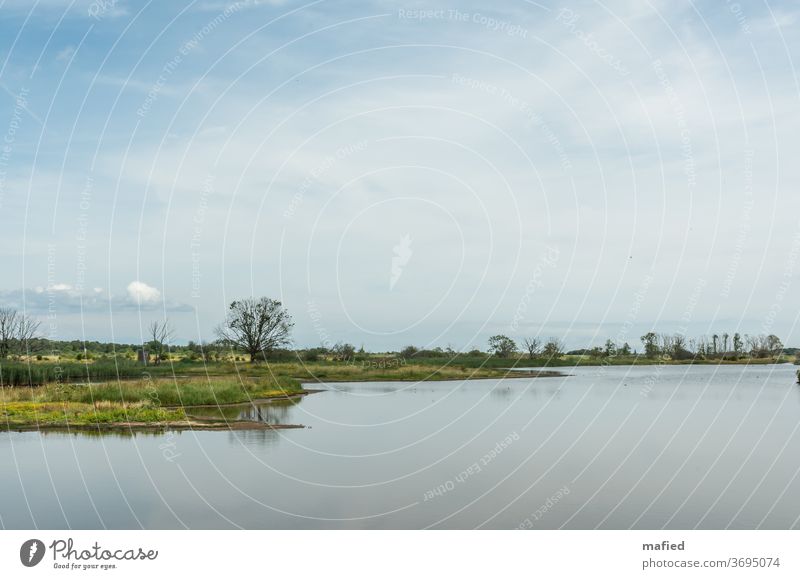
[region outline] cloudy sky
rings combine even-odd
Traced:
[[[137,341],[147,321],[168,317],[181,341],[210,339],[232,298],[253,295],[280,298],[293,314],[298,346],[347,341],[375,350],[413,344],[460,348],[483,346],[491,334],[562,336],[571,347],[602,343],[608,336],[636,345],[645,331],[774,333],[799,346],[800,259],[800,88],[796,70],[800,55],[800,10],[794,2],[667,1],[537,2],[242,1],[142,2],[103,0],[0,1],[0,156],[0,301],[41,318],[49,337]]]

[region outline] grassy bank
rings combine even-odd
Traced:
[[[0,404],[0,429],[24,429],[32,427],[53,428],[80,427],[97,425],[146,424],[168,424],[186,421],[187,417],[182,409],[163,409],[145,403],[127,404],[110,403],[92,404],[69,402],[54,402],[50,403],[16,401]]]
[[[412,381],[442,381],[509,377],[508,367],[484,367],[461,364],[431,364],[415,363],[384,366],[356,363],[314,363],[280,364],[270,365],[273,372],[287,374],[304,382]],[[535,372],[524,374],[515,372],[510,376],[516,378],[527,376],[540,377],[560,375],[556,372]]]
[[[37,387],[3,388],[3,401],[47,403],[70,402],[86,404],[109,403],[147,403],[155,407],[242,403],[250,400],[300,394],[303,390],[298,381],[288,378],[238,378],[234,377],[192,378],[171,379],[167,378],[106,382],[91,384],[49,384]]]
[[[428,381],[482,378],[500,378],[506,376],[508,367],[526,365],[519,360],[507,360],[496,358],[467,358],[451,360],[435,359],[405,360],[397,358],[373,358],[364,360],[339,362],[335,361],[261,363],[256,364],[227,362],[213,363],[192,362],[168,363],[147,367],[126,361],[117,365],[108,362],[57,364],[49,362],[9,362],[0,364],[0,384],[13,387],[58,384],[66,385],[92,383],[94,388],[117,381],[145,383],[169,379],[190,380],[181,384],[188,390],[195,390],[209,380],[213,387],[236,386],[236,382],[260,379],[272,383],[271,390],[292,387],[292,381],[308,382],[343,381]]]
[[[187,415],[185,408],[197,405],[222,405],[248,402],[254,400],[292,396],[305,393],[298,381],[290,378],[239,378],[234,377],[201,379],[197,378],[170,379],[166,378],[104,382],[93,384],[64,384],[54,383],[33,387],[5,387],[0,390],[0,429],[23,429],[81,427],[95,426],[140,427],[155,426],[208,428],[216,425],[213,421],[196,420]]]
[[[305,394],[301,383],[379,381],[438,381],[506,377],[510,373],[506,369],[452,364],[406,364],[397,359],[378,359],[366,362],[286,362],[265,364],[231,363],[184,363],[145,367],[132,364],[113,365],[106,362],[94,364],[57,365],[51,362],[10,363],[1,365],[3,386],[0,390],[0,428],[13,429],[106,426],[126,427],[194,425],[209,427],[208,422],[197,421],[184,409],[194,406],[221,406],[263,399],[285,398]],[[537,372],[522,374],[514,372],[513,377],[558,375],[554,372]],[[114,376],[115,368],[122,370]]]

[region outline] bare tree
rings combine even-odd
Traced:
[[[17,333],[16,338],[19,350],[19,354],[25,354],[29,352],[30,348],[30,342],[40,336],[39,335],[40,323],[39,321],[24,315],[20,315],[17,327]]]
[[[751,356],[756,355],[758,351],[758,341],[757,337],[752,336],[748,334],[745,334],[745,340],[747,351]]]
[[[29,349],[30,341],[38,337],[40,325],[39,321],[9,308],[0,308],[0,359],[4,359],[13,351],[20,355],[26,353]]]
[[[16,335],[18,323],[18,311],[3,307],[0,311],[0,358],[5,359],[11,351]]]
[[[164,359],[164,352],[170,342],[173,338],[174,334],[168,320],[161,321],[155,320],[148,327],[148,336],[150,340],[148,344],[154,355],[154,362],[157,366]]]
[[[733,335],[733,349],[735,357],[738,358],[743,352],[743,348],[744,344],[741,336],[738,332]]]
[[[526,338],[523,340],[523,344],[528,353],[529,359],[533,359],[540,353],[541,345],[541,341],[537,338]]]
[[[674,336],[666,333],[662,333],[659,337],[661,344],[661,351],[662,355],[671,355],[674,351]]]
[[[290,332],[293,325],[291,317],[280,302],[265,297],[259,299],[249,298],[232,302],[229,308],[226,321],[216,329],[217,336],[233,347],[239,348],[250,354],[250,363],[255,362],[259,352],[266,352],[290,342]]]

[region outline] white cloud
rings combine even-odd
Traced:
[[[130,283],[127,287],[128,295],[130,299],[138,304],[151,304],[158,301],[161,295],[159,290],[142,282],[137,280]]]
[[[56,56],[56,61],[63,62],[71,60],[75,52],[75,46],[69,45],[62,49]]]

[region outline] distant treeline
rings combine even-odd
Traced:
[[[619,344],[611,339],[606,340],[603,346],[568,351],[567,355],[578,355],[600,358],[642,356],[649,358],[669,358],[675,360],[708,359],[770,358],[785,354],[794,354],[796,349],[787,350],[778,336],[772,335],[758,335],[721,333],[697,338],[690,338],[680,332],[672,334],[649,332],[640,338],[643,348],[642,354],[627,342]],[[562,343],[557,337],[543,341],[538,338],[525,338],[523,342],[524,352],[530,359],[560,357],[563,353]],[[512,357],[520,353],[515,341],[505,335],[496,335],[489,339],[489,349],[492,354],[499,357]]]

